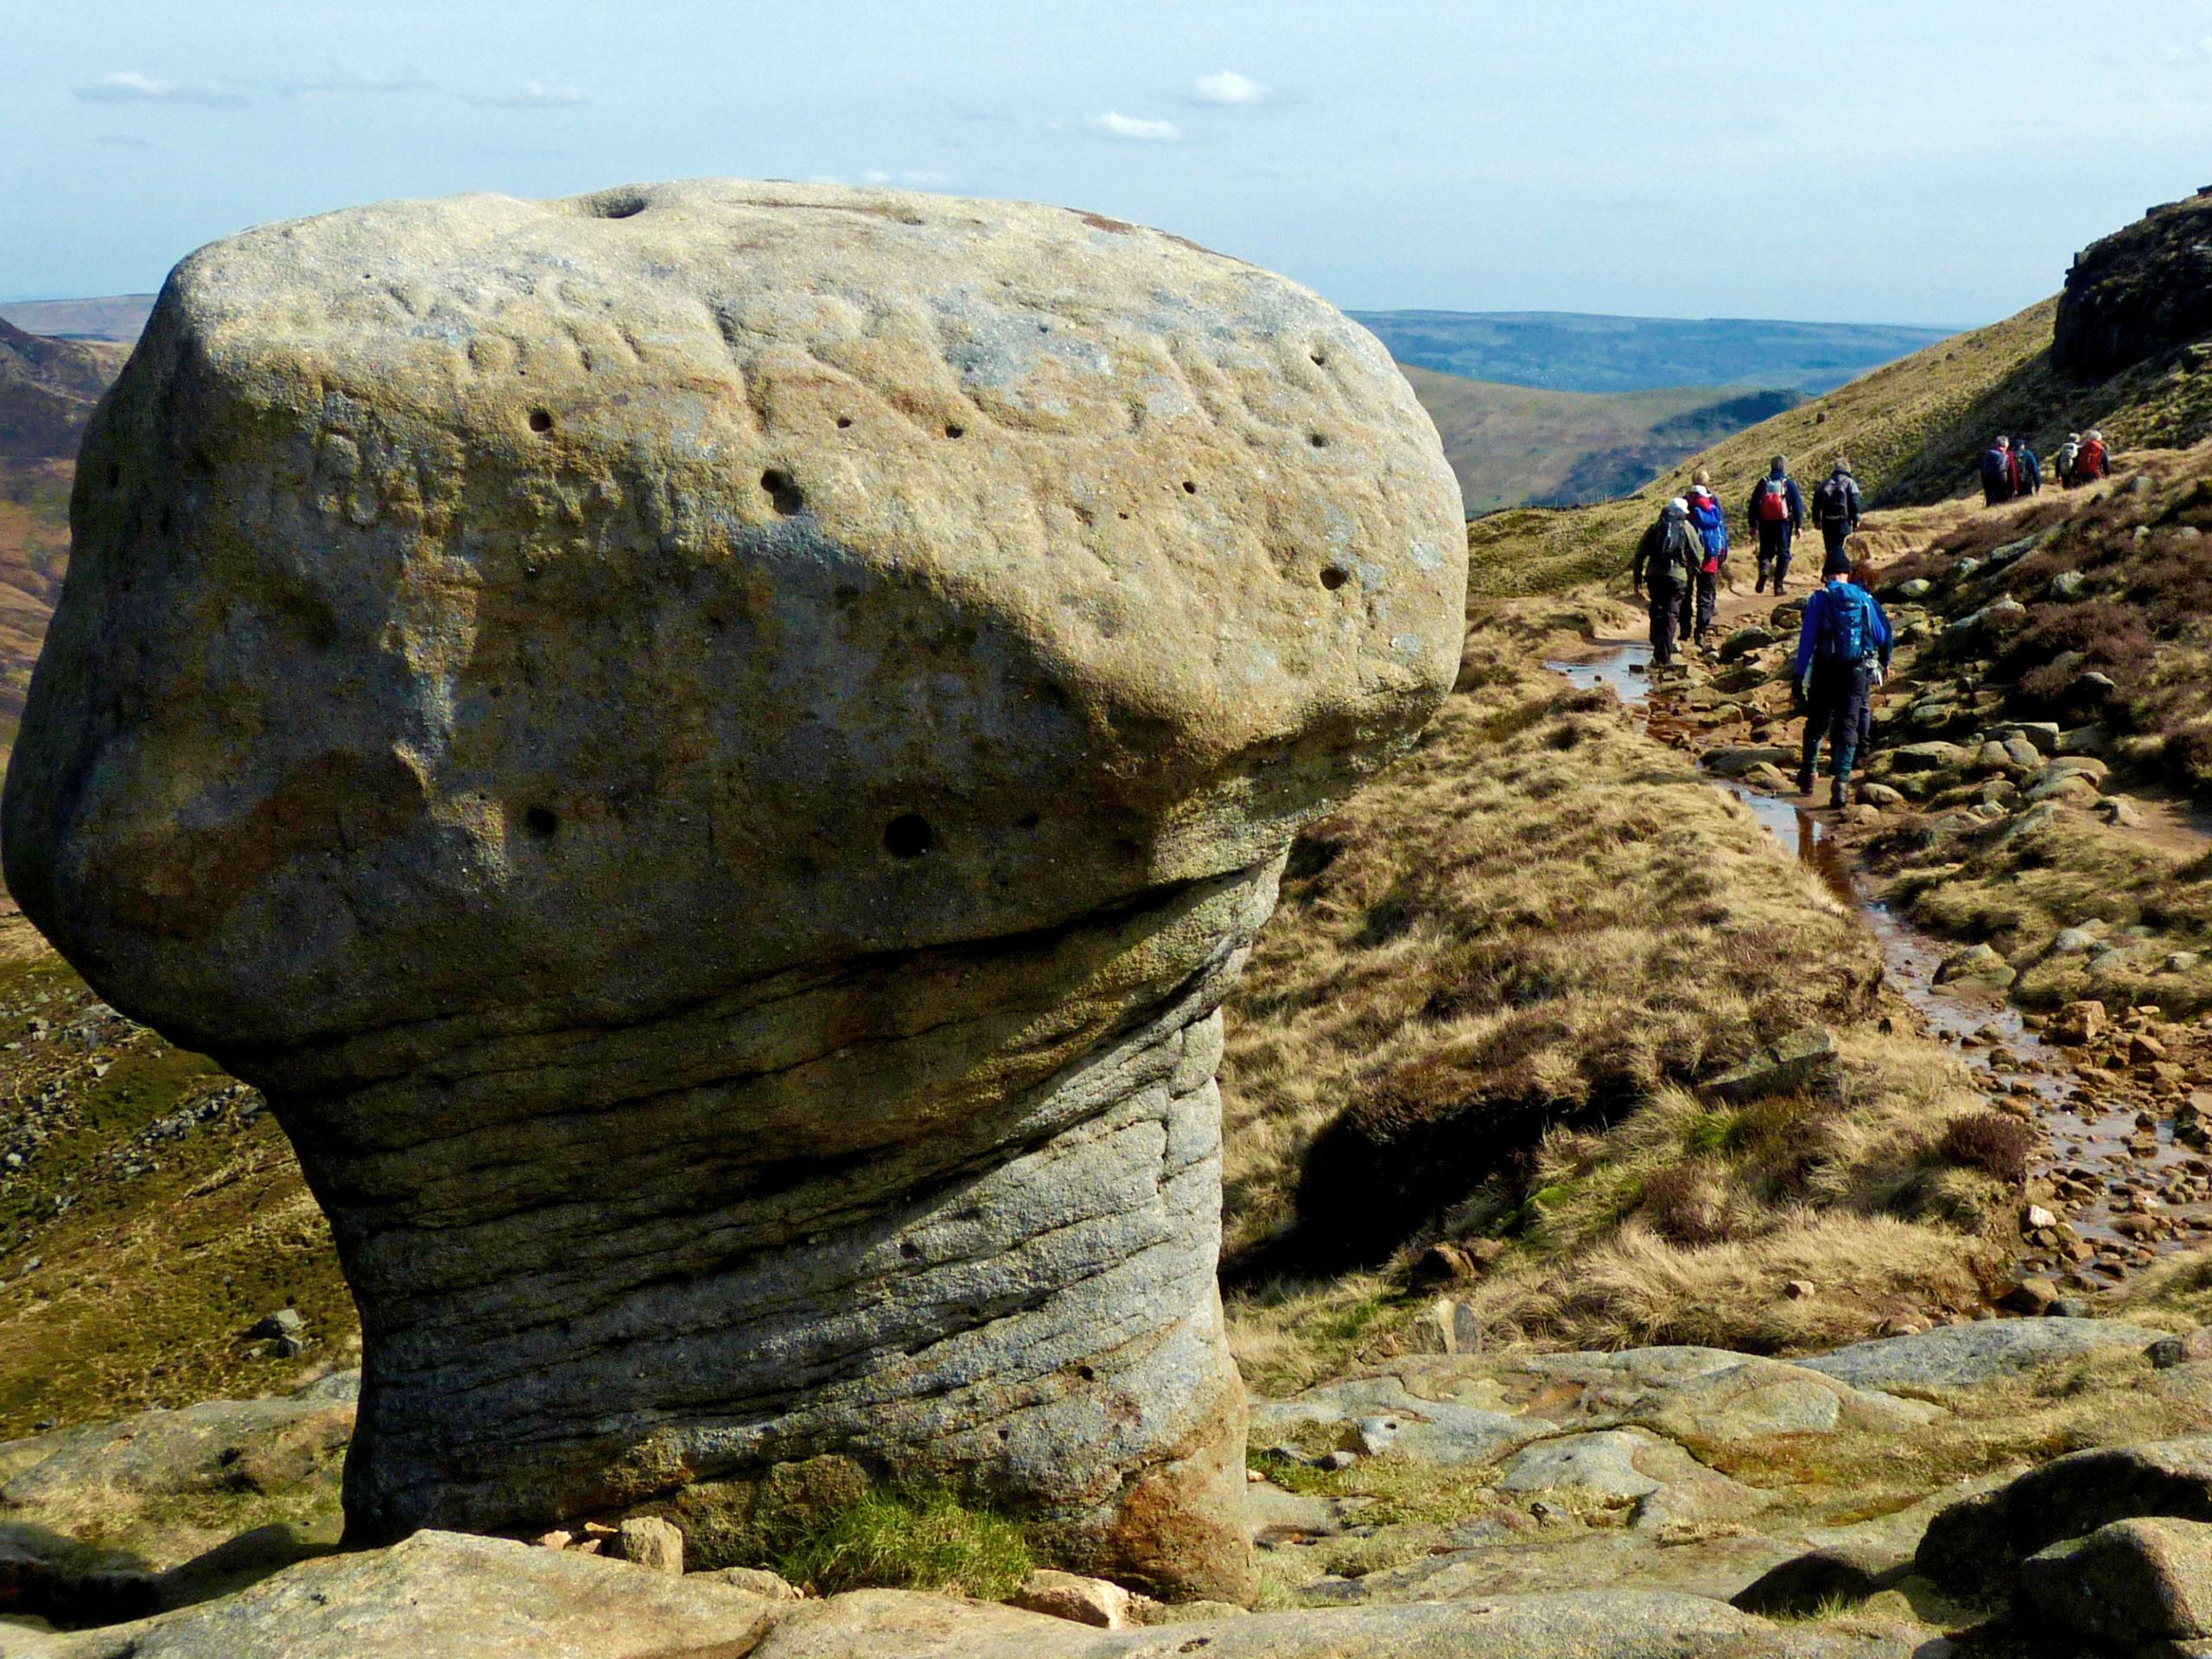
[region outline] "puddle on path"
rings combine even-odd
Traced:
[[[2164,1249],[2185,1248],[2212,1230],[2212,1199],[2202,1192],[2212,1161],[2174,1141],[2171,1116],[2158,1118],[2155,1151],[2141,1156],[2128,1143],[2141,1133],[2134,1107],[2099,1112],[2078,1103],[2079,1077],[2063,1054],[2024,1027],[2019,1014],[1999,991],[1936,984],[1936,973],[1953,947],[1919,932],[1885,906],[1864,895],[1847,854],[1823,820],[1801,805],[1732,781],[1712,779],[1714,787],[1740,801],[1786,851],[1811,870],[1839,899],[1854,906],[1883,949],[1890,979],[1939,1039],[1951,1043],[1993,1095],[2012,1094],[2033,1103],[2048,1144],[2033,1173],[2075,1184],[2066,1218],[2086,1240],[2136,1260],[2155,1248],[2121,1238],[2112,1224],[2147,1195],[2159,1215],[2190,1230],[2183,1237],[2162,1242]],[[1607,687],[1628,707],[1648,702],[1649,647],[1640,644],[1599,642],[1606,647],[1586,660],[1545,664],[1579,688]]]

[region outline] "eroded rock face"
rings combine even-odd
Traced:
[[[1459,499],[1434,434],[1378,344],[1302,289],[1159,233],[1063,210],[794,186],[694,181],[539,204],[493,197],[388,205],[253,231],[179,267],[81,458],[73,564],[10,772],[3,827],[10,889],[105,997],[264,1088],[330,1217],[365,1324],[365,1374],[346,1487],[352,1534],[532,1526],[832,1451],[886,1474],[942,1478],[1045,1515],[1076,1562],[1168,1591],[1240,1593],[1243,1402],[1218,1319],[1218,1005],[1268,912],[1287,841],[1409,741],[1456,671],[1465,574]]]

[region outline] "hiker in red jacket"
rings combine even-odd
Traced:
[[[1784,456],[1771,457],[1769,473],[1754,485],[1746,510],[1746,521],[1758,537],[1758,577],[1754,592],[1763,592],[1770,579],[1774,594],[1781,594],[1789,569],[1794,538],[1805,526],[1805,501],[1795,480],[1788,473]]]
[[[2110,475],[2111,454],[2100,429],[2092,429],[2084,436],[2075,461],[2074,480],[2076,484],[2090,484]]]

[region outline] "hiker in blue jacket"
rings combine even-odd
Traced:
[[[2012,448],[2017,477],[2016,495],[2024,497],[2040,493],[2043,481],[2039,458],[2031,446],[2028,438],[2024,435],[2014,438]]]
[[[1730,546],[1725,512],[1711,489],[1709,472],[1700,467],[1694,475],[1693,485],[1685,499],[1691,523],[1700,537],[1703,551],[1694,579],[1694,617],[1685,616],[1694,644],[1702,645],[1717,614],[1718,590],[1730,551]]]
[[[1823,586],[1808,599],[1793,669],[1795,691],[1807,710],[1801,765],[1796,782],[1800,794],[1813,792],[1821,740],[1828,739],[1834,780],[1831,807],[1846,805],[1847,785],[1873,690],[1885,678],[1893,648],[1892,631],[1878,601],[1862,587],[1852,582],[1850,560],[1840,550],[1827,554],[1823,568]]]
[[[1805,521],[1805,502],[1795,479],[1789,474],[1784,456],[1773,456],[1768,474],[1754,485],[1746,510],[1746,522],[1758,538],[1758,577],[1754,592],[1763,592],[1770,579],[1775,594],[1783,593],[1796,536],[1802,532]]]

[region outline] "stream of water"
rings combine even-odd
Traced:
[[[1941,964],[1955,948],[1923,933],[1864,890],[1848,855],[1824,821],[1806,808],[1733,781],[1713,778],[1713,786],[1742,803],[1784,849],[1818,876],[1832,894],[1856,909],[1882,948],[1890,979],[1939,1039],[1955,1046],[1987,1092],[2024,1099],[2032,1105],[2048,1141],[2033,1173],[2068,1183],[2072,1199],[2066,1218],[2101,1254],[2089,1270],[2143,1257],[2158,1248],[2123,1238],[2113,1224],[2126,1212],[2152,1211],[2189,1230],[2163,1248],[2183,1248],[2212,1230],[2212,1193],[2205,1189],[2212,1162],[2174,1140],[2171,1116],[2162,1116],[2146,1128],[2133,1107],[2102,1111],[2085,1103],[2072,1063],[2027,1027],[2003,994],[1986,988],[1936,983]],[[1607,647],[1586,660],[1545,664],[1579,688],[1605,687],[1630,707],[1648,702],[1649,647],[1628,643]]]

